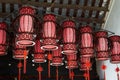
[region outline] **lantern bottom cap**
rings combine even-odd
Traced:
[[[33,62],[36,63],[45,63],[47,61],[44,59],[34,59]]]
[[[77,51],[73,50],[66,50],[62,51],[63,54],[68,55],[72,55],[77,53]]]
[[[0,55],[1,56],[7,55],[7,53],[3,51],[3,53],[1,50]]]
[[[20,60],[24,60],[24,55],[14,55],[13,58],[16,59]],[[28,57],[29,56],[26,56],[26,60]]]
[[[87,69],[78,69],[81,71],[85,71],[89,69]],[[88,70],[91,71],[93,69],[91,68]]]
[[[28,46],[34,46],[35,44],[35,42],[30,40],[20,40],[16,42],[17,45]]]
[[[61,66],[65,64],[63,63],[52,63],[49,65],[56,66]]]
[[[70,69],[74,69],[79,67],[77,66],[66,66],[65,68]]]
[[[100,61],[104,61],[110,59],[108,58],[96,58],[96,60]]]
[[[109,63],[116,64],[120,63],[120,61],[110,61],[111,62]]]
[[[82,55],[80,56],[87,57],[93,57],[93,55],[91,54],[89,55]]]
[[[42,48],[40,49],[45,50],[57,50],[58,48],[58,46],[54,45],[45,45],[40,47]]]

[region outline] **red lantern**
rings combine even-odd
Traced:
[[[62,57],[62,53],[61,55],[62,50],[61,46],[58,46],[58,49],[53,51],[51,52],[53,52],[52,55],[54,57]]]
[[[98,31],[98,33],[97,31],[95,35],[96,39],[96,47],[95,45],[97,54],[96,56],[97,60],[107,60],[109,56],[108,53],[108,41],[107,36],[108,38],[108,33],[105,31]]]
[[[83,70],[83,71],[88,70],[88,66],[90,65],[88,63],[90,63],[90,57],[82,57],[82,56],[80,57],[79,62],[80,62],[80,70]],[[86,64],[87,63],[87,64]],[[90,67],[91,67],[91,66]],[[91,68],[90,68],[91,69]]]
[[[58,49],[53,51],[52,56],[52,61],[51,65],[54,66],[59,66],[63,65],[63,60],[61,52],[61,46],[58,46]]]
[[[54,50],[58,49],[57,45],[56,44],[56,22],[55,24],[56,19],[54,15],[52,14],[46,14],[43,19],[44,19],[43,30],[43,45],[40,47],[44,50]]]
[[[33,17],[35,13],[35,11],[32,7],[24,6],[26,7],[22,7],[19,11],[20,14],[19,19],[19,26],[17,32],[18,30],[18,36],[17,34],[18,39],[16,43],[19,45],[32,46],[35,44],[33,40],[34,39],[34,35],[33,35],[35,23],[34,22],[35,18]],[[17,24],[16,22],[15,24]]]
[[[66,68],[69,69],[73,69],[78,68],[78,64],[76,60],[69,60],[71,61],[66,61]]]
[[[6,29],[7,27],[6,23],[2,22],[0,22],[0,56],[3,55],[7,54],[6,53],[6,45],[7,47],[6,40]]]
[[[13,56],[14,59],[18,59],[18,60],[24,60],[24,51],[27,48],[25,46],[15,45]],[[28,57],[26,56],[26,58]],[[28,52],[27,52],[28,53]],[[28,55],[28,54],[27,54]]]
[[[76,54],[72,54],[70,55],[66,55],[67,57],[67,61],[73,60],[77,60],[77,55]]]
[[[53,57],[52,60],[51,65],[54,66],[62,66],[63,64],[63,59],[60,57]]]
[[[72,54],[70,55],[65,55],[67,56],[66,67],[66,68],[71,69],[77,68],[78,66],[77,59],[77,55],[76,54]]]
[[[111,59],[110,62],[116,64],[116,63],[120,63],[120,36],[115,35],[110,37],[109,38],[111,43],[110,50],[111,53],[110,56]]]
[[[35,41],[34,52],[35,52],[34,55],[34,60],[32,60],[36,63],[42,63],[46,62],[46,55],[42,49],[41,50],[41,45],[40,38],[41,37],[37,36]]]
[[[68,21],[64,21],[63,24],[63,29],[64,27],[63,34],[63,44],[64,42],[63,48],[63,52],[61,52],[68,55],[72,53],[72,54],[76,54],[77,53],[76,46],[75,41],[76,43],[76,35],[75,26],[75,22],[74,22],[70,20],[66,20]]]
[[[33,62],[38,63],[42,63],[46,62],[46,57],[44,53],[36,53],[34,54],[34,58]]]
[[[80,48],[81,56],[86,56],[90,57],[93,56],[94,51],[93,48],[93,37],[92,32],[93,34],[92,28],[89,26],[85,26],[80,28],[80,34],[81,32],[80,37]]]

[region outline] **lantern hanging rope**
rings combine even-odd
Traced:
[[[6,37],[7,37],[6,33],[7,35],[6,30],[7,30],[7,26],[5,22],[0,22],[0,56],[6,55],[7,42]]]
[[[75,22],[74,22],[71,20],[67,20],[65,21],[64,21],[62,25],[64,29],[63,30],[63,49],[62,53],[66,54],[67,55],[76,54],[77,53],[76,46],[76,33],[75,26]]]
[[[105,31],[99,31],[95,33],[95,38],[96,36],[95,42],[96,40],[96,47],[95,45],[97,54],[96,56],[96,59],[99,60],[108,60],[109,56],[108,51],[108,33]]]
[[[89,26],[82,26],[84,27],[80,27],[80,50],[81,56],[85,56],[92,57],[94,52],[93,45],[93,31],[91,27]]]
[[[120,49],[119,51],[120,47],[120,36],[116,35],[112,36],[110,36],[109,39],[111,43],[110,46],[110,53],[111,51],[110,58],[110,62],[114,64],[120,63]]]
[[[13,25],[16,30],[17,34],[17,38],[18,36],[17,41],[17,43],[16,41],[17,45],[32,46],[36,43],[33,41],[33,40],[35,36],[34,37],[35,30],[35,26],[37,26],[37,18],[35,18],[35,12],[34,8],[33,8],[29,6],[25,6],[21,8],[20,7],[19,13],[20,15],[14,20]]]
[[[46,50],[54,50],[58,49],[57,45],[55,44],[57,43],[56,38],[56,25],[55,21],[56,23],[56,19],[55,15],[51,14],[46,14],[43,19],[44,20],[43,27],[43,41],[42,39],[43,45],[42,44],[41,49]]]

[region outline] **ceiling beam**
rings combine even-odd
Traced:
[[[103,11],[108,11],[108,9],[104,7],[98,7],[88,6],[84,6],[72,4],[67,4],[69,5],[56,3],[55,4],[44,2],[39,2],[31,1],[23,0],[25,1],[17,0],[0,0],[0,3],[4,3],[17,4],[23,5],[26,4],[39,7],[51,7],[51,4],[53,8],[62,8],[73,9],[77,9],[90,10]]]
[[[103,19],[93,18],[85,18],[77,17],[73,17],[73,19],[78,20],[84,22],[89,22],[100,23],[104,23],[104,20]],[[11,13],[4,13],[0,12],[0,17],[2,18],[6,17]],[[58,16],[58,19],[63,20],[61,15],[59,18]]]

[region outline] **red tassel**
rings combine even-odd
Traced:
[[[48,76],[50,79],[50,59],[48,62]]]
[[[104,80],[106,80],[106,74],[104,70]]]
[[[27,60],[26,59],[27,55],[27,51],[25,49],[24,52],[24,74],[26,74],[26,66]]]
[[[90,78],[89,69],[87,70],[88,78],[86,79],[90,80]]]
[[[19,70],[18,75],[18,80],[21,80],[21,71],[22,63],[20,61],[18,64],[18,72]]]
[[[104,70],[104,80],[106,80],[106,75],[105,71],[107,67],[105,67],[107,66],[103,64],[101,67],[102,70]]]
[[[59,77],[58,72],[58,66],[56,66],[56,80],[58,80],[58,75]]]
[[[119,72],[120,70],[118,66],[117,67],[115,70],[116,71],[118,80],[119,80]]]
[[[48,55],[48,76],[50,79],[50,60],[52,60],[52,56],[49,52]]]
[[[41,80],[41,72],[39,72],[39,80]]]
[[[41,80],[41,73],[43,70],[44,69],[40,66],[37,68],[38,74],[39,79],[37,80]]]
[[[72,69],[71,74],[71,80],[74,80],[74,73]]]
[[[119,73],[117,73],[117,76],[118,80],[119,80]]]
[[[71,79],[71,69],[69,69],[69,79]]]
[[[83,76],[85,77],[85,80],[87,80],[88,76],[87,72],[86,70]]]

